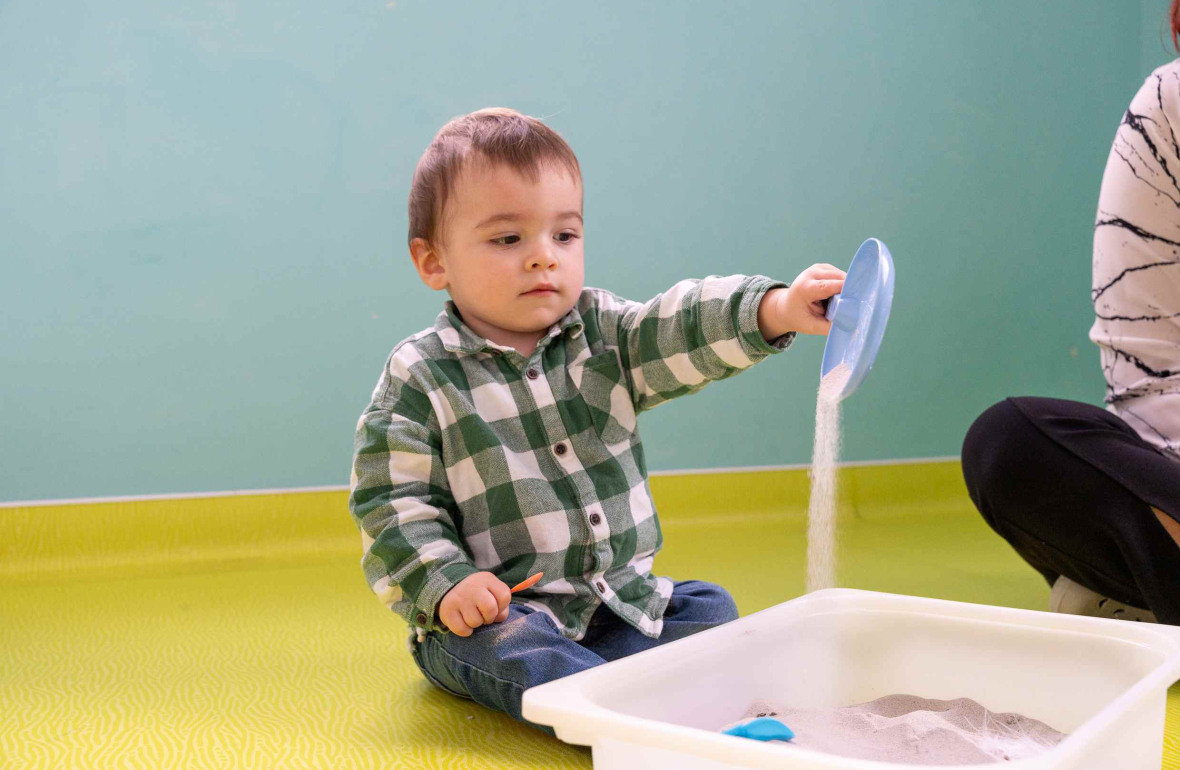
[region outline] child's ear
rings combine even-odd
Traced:
[[[441,260],[438,250],[425,239],[420,237],[412,239],[409,246],[412,259],[421,279],[426,285],[435,290],[442,290],[448,287],[448,281],[445,267]]]

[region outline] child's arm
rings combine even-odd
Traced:
[[[410,383],[390,376],[388,369],[376,397],[361,417],[356,431],[350,510],[362,534],[363,549],[362,566],[370,586],[384,604],[415,627],[439,629],[436,619],[440,601],[453,587],[478,571],[462,547],[453,513],[455,509],[441,456],[441,437],[426,395]]]
[[[840,291],[844,274],[835,267],[816,265],[798,277],[798,289],[762,276],[717,276],[682,281],[646,303],[627,301],[599,289],[592,292],[605,345],[617,346],[622,365],[631,385],[631,395],[637,412],[674,398],[698,391],[711,382],[732,376],[770,355],[788,348],[797,332],[826,333],[828,324],[818,303]]]

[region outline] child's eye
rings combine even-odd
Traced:
[[[520,236],[516,235],[505,235],[492,239],[492,243],[499,245],[512,245],[520,241]]]
[[[564,243],[568,243],[580,237],[577,233],[567,231],[559,233],[556,237],[559,242]]]

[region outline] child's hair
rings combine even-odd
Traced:
[[[441,221],[447,199],[453,193],[455,181],[472,155],[494,164],[504,164],[535,182],[544,164],[556,164],[580,180],[580,168],[575,154],[558,133],[537,119],[507,108],[488,108],[455,118],[440,129],[419,161],[413,178],[409,199],[409,242],[420,237],[433,244],[439,241]]]

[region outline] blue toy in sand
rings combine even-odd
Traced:
[[[871,369],[882,340],[889,317],[894,289],[894,267],[890,252],[880,240],[871,237],[860,246],[848,270],[843,290],[828,301],[826,317],[833,322],[825,347],[821,368],[821,378],[838,365],[846,364],[852,373],[839,397],[844,399],[857,389]]]
[[[778,740],[783,741],[791,741],[795,736],[794,732],[783,723],[775,719],[767,717],[760,717],[723,731],[724,734],[764,741]]]

